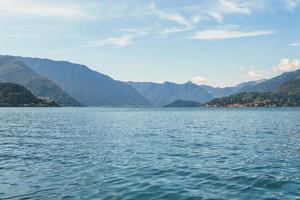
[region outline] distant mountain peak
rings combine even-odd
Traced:
[[[205,102],[210,100],[214,98],[205,90],[199,86],[195,85],[196,84],[190,83],[178,84],[170,82],[165,82],[161,84],[157,83],[144,83],[132,82],[128,82],[128,84],[134,88],[156,106],[163,106],[171,103],[179,99],[181,99],[185,101],[204,102]]]
[[[187,81],[187,82],[183,84],[188,85],[198,85],[196,84],[191,81]]]

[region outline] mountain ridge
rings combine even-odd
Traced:
[[[108,76],[99,72],[91,70],[91,69],[84,65],[73,63],[66,61],[55,61],[48,59],[44,59],[25,57],[16,57],[24,62],[39,74],[46,77],[51,80],[62,88],[73,97],[83,103],[89,106],[151,106],[151,103],[133,88],[122,82],[117,80],[115,80]]]
[[[50,80],[38,74],[33,70],[29,68],[26,64],[12,56],[0,56],[0,81],[5,82],[10,82],[22,85],[31,91],[34,95],[39,97],[50,98],[57,102],[61,106],[81,106],[82,104],[77,101],[70,96],[62,89],[57,85]]]
[[[156,106],[163,106],[171,103],[179,99],[189,101],[194,101],[204,103],[214,98],[206,91],[200,87],[190,82],[183,84],[178,84],[167,81],[163,83],[143,82],[126,82],[131,86],[139,92],[146,98]]]
[[[281,85],[289,81],[291,81],[295,80],[300,77],[300,69],[298,69],[298,70],[286,72],[283,73],[270,79],[263,82],[254,86],[249,87],[242,90],[239,92],[273,92]]]
[[[214,87],[207,85],[198,85],[189,81],[183,84],[179,84],[167,81],[163,83],[147,82],[132,82],[134,81],[124,82],[115,80],[109,76],[89,68],[85,65],[73,63],[68,61],[56,61],[45,58],[37,58],[17,56],[0,56],[0,80],[15,82],[29,88],[37,96],[51,97],[63,106],[68,104],[62,103],[59,98],[66,99],[71,99],[75,102],[82,102],[86,105],[91,106],[156,106],[160,107],[171,103],[178,100],[199,102],[205,103],[215,98],[219,98],[245,92],[273,92],[282,84],[300,77],[300,70],[285,73],[267,80],[250,81],[241,83],[232,87]],[[48,95],[53,90],[57,92],[54,94]]]
[[[231,95],[237,93],[238,93],[242,90],[249,87],[254,86],[263,82],[267,80],[263,79],[262,80],[252,81],[243,82],[235,86],[225,87],[215,87],[207,85],[198,85],[201,87],[211,94],[214,98],[218,98]]]
[[[286,82],[279,86],[275,91],[271,92],[270,91],[264,92],[244,92],[224,97],[215,99],[204,105],[210,107],[296,107],[300,106],[300,77],[294,80]]]

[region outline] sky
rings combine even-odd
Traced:
[[[117,80],[128,81],[157,82],[161,83],[167,81],[182,83],[192,81],[197,84],[205,84],[222,87],[235,85],[241,82],[270,78],[287,71],[295,70],[300,68],[300,0],[71,0],[0,0],[0,55],[15,55],[65,60],[87,65],[92,69],[108,75]]]

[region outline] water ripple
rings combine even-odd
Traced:
[[[173,199],[295,199],[300,197],[300,109],[176,109],[122,109],[100,108],[8,108],[0,110],[0,199]]]

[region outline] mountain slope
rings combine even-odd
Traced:
[[[162,84],[155,83],[141,82],[128,82],[128,84],[134,88],[150,101],[156,106],[163,106],[171,103],[177,100],[193,101],[202,103],[210,100],[214,98],[210,95],[210,94],[200,87],[190,82],[189,82],[185,84],[177,84],[169,82],[166,82]]]
[[[56,106],[58,105],[54,102],[43,100],[36,97],[27,89],[24,87],[18,84],[10,83],[1,83],[0,81],[0,107],[37,107],[35,106],[44,107],[51,107]]]
[[[300,77],[295,80],[287,82],[280,86],[276,91],[277,93],[286,94],[300,94]]]
[[[260,80],[256,81],[251,81],[242,83],[237,85],[233,87],[228,87],[222,88],[218,87],[214,87],[206,85],[201,85],[201,87],[207,91],[209,93],[215,98],[219,98],[222,97],[227,96],[238,93],[241,91],[244,91],[248,89],[246,88],[252,87],[265,81],[266,80]]]
[[[240,90],[239,92],[273,92],[284,83],[298,79],[300,76],[300,69],[298,70],[284,73],[269,80],[267,80],[259,84]]]
[[[103,74],[91,70],[86,66],[63,61],[54,61],[47,59],[17,57],[24,62],[35,71],[39,74],[49,79],[58,85],[74,98],[83,103],[90,106],[136,106],[134,105],[143,106],[149,106],[152,104],[134,89],[128,85],[120,81],[117,81]]]
[[[19,84],[24,86],[30,90],[34,95],[39,97],[50,98],[55,101],[61,106],[78,106],[82,105],[71,97],[58,86],[51,81],[39,75],[29,68],[22,62],[10,56],[0,56],[0,81],[5,82],[11,82]]]
[[[206,106],[213,107],[249,107],[274,106],[278,107],[295,106],[300,106],[300,77],[292,81],[286,82],[281,85],[273,92],[246,92],[215,99],[207,103]]]
[[[239,84],[239,85],[232,87],[220,88],[216,88],[209,86],[205,85],[201,85],[201,87],[211,94],[212,96],[216,98],[220,98],[226,96],[228,96],[240,93],[251,92],[274,92],[281,85],[287,82],[292,81],[300,77],[300,70],[295,70],[297,71],[287,72],[282,74],[271,79],[267,80],[252,81]]]

